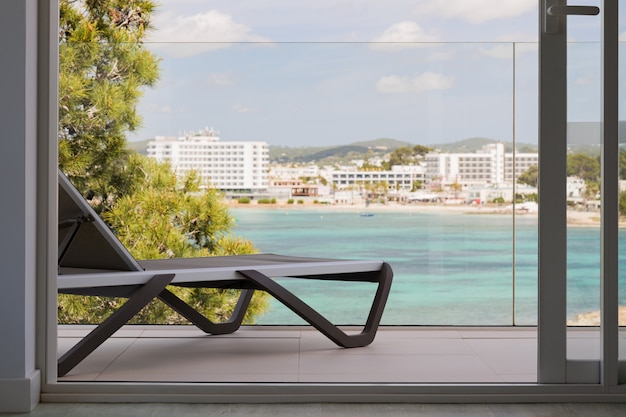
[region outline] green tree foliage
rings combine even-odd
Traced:
[[[416,145],[412,147],[406,146],[400,147],[394,150],[390,155],[389,160],[383,163],[383,169],[390,170],[392,166],[397,165],[411,165],[415,164],[418,157],[422,157],[433,150],[431,148],[421,145]]]
[[[117,199],[111,210],[103,212],[103,217],[116,232],[122,242],[139,259],[155,259],[167,257],[182,257],[209,256],[216,250],[219,237],[227,233],[234,223],[218,192],[212,189],[200,192],[200,177],[193,173],[179,181],[168,165],[137,154],[130,157],[125,171],[127,176],[133,178],[133,187],[128,194]]]
[[[530,185],[530,186],[537,187],[538,183],[538,165],[531,165],[526,171],[519,175],[517,179],[518,183]]]
[[[413,148],[413,153],[414,155],[425,156],[425,155],[433,150],[433,148],[421,145],[415,145]]]
[[[595,157],[580,153],[572,154],[567,157],[567,176],[575,176],[584,180],[586,185],[586,193],[588,197],[593,197],[600,191],[600,173],[601,173],[599,157]]]
[[[626,192],[621,192],[619,195],[619,212],[621,216],[626,216]]]
[[[600,169],[600,163],[598,158],[581,153],[568,155],[567,162],[567,175],[579,177],[585,181],[588,195],[595,195],[599,189]],[[538,168],[535,164],[518,177],[518,183],[527,184],[533,186],[537,186],[538,182]],[[626,164],[626,156],[624,162]]]
[[[626,150],[621,150],[619,154],[619,178],[623,180],[626,180]]]
[[[411,148],[407,146],[408,147],[402,147],[398,148],[391,153],[390,158],[388,162],[388,169],[395,165],[407,165],[414,164],[415,161],[413,152]]]
[[[599,158],[580,153],[569,155],[567,159],[567,176],[576,176],[586,181],[597,182],[600,176],[600,163]]]
[[[363,163],[359,169],[359,171],[381,171],[383,167],[375,165],[370,162],[369,159],[366,159]]]
[[[59,65],[59,166],[81,193],[87,196],[135,257],[142,259],[243,254],[256,252],[251,242],[228,234],[233,222],[215,190],[200,191],[199,177],[192,173],[180,183],[167,166],[126,152],[126,133],[140,127],[141,119],[136,110],[144,88],[154,86],[159,76],[159,59],[144,47],[143,42],[156,4],[151,0],[60,0]],[[60,323],[91,323],[100,322],[123,303],[123,299],[60,295],[58,309]],[[190,289],[173,287],[173,291],[212,320],[228,317],[236,302],[238,290]],[[153,302],[135,318],[133,322],[150,323],[179,323],[185,321],[160,302]],[[256,296],[248,312],[248,321],[265,308],[266,297]]]
[[[128,177],[135,179],[131,193],[117,199],[110,209],[103,212],[103,217],[112,227],[120,241],[139,259],[155,259],[177,257],[198,257],[255,253],[256,249],[252,243],[229,233],[233,221],[219,194],[211,189],[201,192],[199,177],[193,174],[186,177],[180,185],[167,164],[163,164],[139,155],[131,155],[125,168]],[[59,302],[59,321],[63,323],[90,323],[99,322],[123,304],[125,300],[100,297],[62,296]],[[238,295],[236,290],[170,287],[172,291],[210,319],[217,321],[228,318],[234,309]],[[160,302],[154,301],[133,319],[133,323],[159,323],[164,324],[185,323],[184,319]],[[258,292],[251,303],[246,320],[250,322],[267,307],[267,295]]]
[[[59,166],[82,194],[90,193],[105,197],[105,201],[111,189],[115,189],[117,180],[116,173],[125,158],[126,132],[135,130],[140,124],[141,119],[135,110],[145,86],[154,86],[158,78],[158,58],[141,44],[150,25],[150,18],[156,5],[150,0],[86,0],[82,1],[60,0],[59,62]]]

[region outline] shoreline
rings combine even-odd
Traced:
[[[488,204],[483,206],[471,205],[452,205],[432,203],[404,204],[395,203],[366,205],[362,204],[316,204],[308,201],[303,204],[289,204],[282,202],[270,204],[260,204],[256,202],[252,202],[245,204],[238,203],[237,200],[223,200],[227,208],[248,209],[293,210],[309,210],[335,212],[376,213],[394,212],[399,213],[440,213],[478,215],[512,215],[513,211],[505,205],[498,205]],[[572,210],[567,210],[567,222],[568,226],[585,227],[600,227],[601,212],[592,212]],[[538,217],[538,212],[519,210],[514,215],[528,217]],[[620,219],[619,228],[626,227],[626,219]]]
[[[599,326],[601,321],[601,311],[590,311],[583,313],[577,314],[575,318],[567,322],[567,325],[572,326]],[[626,306],[618,306],[618,323],[621,327],[626,325]]]

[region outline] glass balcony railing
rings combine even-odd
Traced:
[[[227,201],[236,220],[234,232],[253,241],[262,252],[325,257],[383,259],[391,264],[396,275],[383,323],[389,325],[535,325],[537,321],[537,222],[536,187],[529,172],[537,156],[537,43],[282,43],[149,43],[144,46],[159,57],[160,79],[154,87],[146,89],[136,111],[143,117],[142,127],[128,135],[131,145],[145,152],[142,142],[160,136],[176,137],[214,126],[222,142],[260,141],[269,144],[269,180],[275,167],[292,168],[293,180],[301,180],[314,164],[317,177],[307,179],[318,190],[314,198],[293,198],[268,184],[255,191],[250,206]],[[599,310],[599,215],[596,196],[589,194],[585,183],[572,182],[570,198],[568,317],[574,324],[581,314]],[[336,322],[357,325],[371,299],[372,289],[362,284],[321,285],[284,278],[286,285]],[[398,146],[428,146],[427,156],[413,156],[410,163],[415,174],[373,193],[372,182],[334,174],[355,171],[367,163],[371,171]],[[256,321],[260,324],[297,324],[300,319],[275,304]],[[593,134],[597,114],[574,115],[570,136]],[[595,142],[587,149],[572,143],[572,154],[581,153],[595,158]],[[308,158],[288,154],[289,149],[320,148]],[[263,194],[278,200],[272,208],[253,203]],[[571,99],[582,100],[594,93],[585,90]],[[584,74],[586,61],[579,60],[577,70]],[[224,178],[238,174],[223,172]]]

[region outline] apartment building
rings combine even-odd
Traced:
[[[453,153],[431,152],[424,157],[425,175],[428,182],[436,182],[446,185],[456,183],[466,186],[474,186],[488,184],[497,184],[510,183],[532,165],[538,165],[538,153],[531,153],[505,152],[504,143],[487,144],[475,153]]]
[[[340,170],[328,172],[330,182],[334,188],[339,190],[362,186],[386,183],[389,190],[411,190],[416,181],[424,182],[424,169],[420,166],[398,166],[389,171],[352,171]]]
[[[147,152],[148,156],[162,162],[168,161],[179,175],[183,176],[194,169],[202,175],[203,185],[226,191],[243,192],[253,192],[268,189],[269,148],[266,142],[254,141],[240,142],[220,141],[218,132],[208,128],[202,131],[177,137],[170,137],[158,136],[148,143]]]

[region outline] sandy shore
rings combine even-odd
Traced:
[[[426,212],[455,213],[485,215],[493,214],[506,215],[512,215],[511,209],[504,205],[487,204],[483,206],[469,205],[450,205],[430,203],[416,204],[401,204],[397,203],[379,204],[371,204],[367,206],[363,204],[337,204],[329,205],[306,202],[302,204],[288,204],[284,203],[266,204],[259,204],[253,201],[247,204],[241,204],[234,200],[225,200],[226,204],[231,208],[306,210],[333,211],[351,211],[357,213],[366,212],[370,213],[385,212]],[[571,210],[567,210],[567,216],[568,226],[592,227],[600,225],[600,213]],[[532,216],[537,217],[538,212],[516,211],[517,216]],[[620,227],[626,227],[626,219],[620,223]]]
[[[588,312],[577,315],[573,320],[568,321],[567,325],[582,326],[600,326],[600,311],[591,311],[593,312]],[[618,312],[618,321],[620,326],[626,326],[626,306],[620,306]]]

